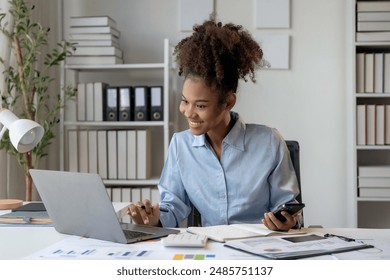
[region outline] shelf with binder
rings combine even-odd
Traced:
[[[140,186],[156,185],[166,156],[170,138],[171,124],[169,120],[170,88],[169,74],[171,70],[170,65],[170,45],[166,38],[164,44],[164,54],[163,63],[145,63],[102,65],[64,65],[62,73],[62,84],[74,83],[78,85],[82,82],[86,84],[99,82],[104,83],[108,86],[121,87],[137,85],[144,85],[148,87],[161,87],[161,103],[163,118],[157,121],[153,120],[138,121],[134,120],[127,121],[121,120],[114,121],[108,120],[78,119],[78,99],[68,102],[67,106],[61,112],[61,133],[60,166],[61,170],[96,172],[100,174],[100,171],[92,161],[97,160],[100,165],[99,157],[93,151],[101,151],[96,141],[86,142],[95,137],[100,133],[106,142],[104,147],[111,148],[109,141],[117,141],[116,154],[108,152],[105,156],[107,173],[101,175],[107,186]],[[149,139],[146,149],[150,150],[148,157],[143,164],[151,170],[146,174],[126,175],[121,163],[126,160],[126,149],[129,150],[130,137],[138,137],[136,143],[140,143],[139,133],[147,133]],[[133,74],[139,71],[154,71],[155,77],[148,81],[139,81]],[[85,150],[91,147],[92,142],[96,147],[89,155],[93,155],[92,160],[79,157],[88,154]],[[110,168],[118,168],[114,171],[117,176],[110,175]],[[134,146],[130,149],[139,151],[139,146]],[[72,139],[76,139],[77,147],[72,144]],[[76,167],[71,167],[71,161],[76,162]],[[109,134],[119,138],[111,140]],[[76,148],[80,153],[71,154]],[[118,82],[118,76],[123,78]],[[93,165],[92,170],[89,165]]]
[[[94,72],[105,70],[128,70],[135,69],[133,70],[146,69],[163,69],[166,67],[165,63],[135,63],[131,64],[115,64],[109,65],[105,64],[95,65],[81,65],[83,64],[78,65],[74,64],[75,65],[65,65],[64,68],[66,69],[78,71],[89,71],[87,72],[96,71]]]
[[[154,127],[164,126],[166,122],[162,121],[130,121],[110,122],[104,121],[100,122],[88,121],[83,122],[77,121],[66,121],[65,120],[64,125],[68,126],[72,125],[82,127],[123,127],[121,128],[128,127]]]
[[[350,219],[352,227],[369,227],[386,228],[390,226],[390,219],[380,219],[384,212],[390,211],[390,185],[376,185],[379,179],[378,175],[361,175],[363,168],[376,168],[380,170],[390,166],[390,41],[386,39],[390,30],[386,30],[390,20],[383,21],[373,20],[366,17],[376,17],[384,15],[384,12],[390,13],[390,1],[370,1],[350,0],[349,10],[351,37],[351,83],[350,87],[351,125],[351,159],[349,195],[352,207]],[[366,30],[362,27],[375,24],[377,30]],[[367,182],[374,183],[366,185]]]

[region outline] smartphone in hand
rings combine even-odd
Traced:
[[[280,213],[283,211],[285,211],[292,215],[296,213],[305,207],[305,204],[303,203],[286,203],[284,204],[272,213],[280,220],[278,221],[285,222],[286,220],[286,218]]]

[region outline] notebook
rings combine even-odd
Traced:
[[[17,208],[12,209],[12,212],[43,212],[47,210],[42,202],[31,202],[27,204],[25,204]]]
[[[141,225],[120,223],[105,188],[102,178],[97,174],[33,169],[30,172],[34,183],[56,230],[61,233],[86,237],[126,244],[162,237],[179,232],[179,230]]]

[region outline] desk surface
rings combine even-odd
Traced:
[[[209,241],[205,248],[168,248],[163,246],[159,240],[136,243],[127,245],[67,235],[59,233],[51,226],[22,226],[4,225],[0,224],[0,260],[33,259],[58,258],[64,257],[65,251],[74,253],[71,257],[78,257],[88,259],[110,259],[114,258],[125,259],[151,259],[158,260],[162,259],[171,260],[177,258],[188,258],[235,259],[261,259],[259,257],[232,249],[224,246],[223,243]],[[306,232],[322,235],[329,233],[353,238],[375,246],[375,249],[370,249],[339,254],[316,257],[315,259],[390,259],[390,229],[370,229],[338,228],[309,228]],[[127,206],[122,203],[118,203],[113,205],[119,216]],[[95,254],[81,256],[76,254],[80,252],[85,252],[93,250]],[[54,251],[62,252],[57,255],[53,255]],[[0,215],[8,212],[0,210]],[[68,259],[70,255],[66,255]]]
[[[46,258],[56,250],[62,249],[67,250],[72,250],[72,246],[80,251],[89,248],[98,248],[103,255],[95,255],[95,258],[101,259],[111,250],[111,255],[107,259],[111,258],[115,253],[122,254],[125,250],[129,258],[148,259],[165,259],[186,258],[197,255],[198,257],[218,259],[257,259],[259,257],[225,247],[222,243],[209,241],[206,248],[166,248],[158,241],[143,242],[126,245],[90,239],[82,239],[78,237],[61,234],[57,232],[53,227],[48,227],[32,226],[28,227],[16,226],[0,226],[0,258],[5,260]],[[308,229],[308,233],[315,233],[320,234],[331,233],[351,237],[376,246],[375,250],[370,248],[366,253],[358,252],[351,252],[334,255],[321,256],[315,258],[322,259],[390,259],[390,229],[319,229]],[[37,256],[37,252],[41,252],[41,256]],[[128,252],[132,252],[130,256]]]

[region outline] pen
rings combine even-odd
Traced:
[[[338,238],[345,241],[350,242],[356,241],[355,239],[343,236],[331,234],[328,233],[323,236],[326,238],[336,237]]]

